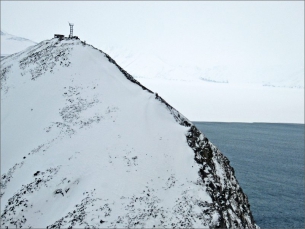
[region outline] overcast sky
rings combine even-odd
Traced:
[[[218,1],[214,2],[204,1],[155,2],[151,1],[114,2],[96,1],[69,1],[65,2],[59,1],[34,1],[16,2],[1,1],[1,29],[11,34],[27,38],[37,42],[52,38],[54,33],[69,34],[68,20],[74,23],[74,34],[98,48],[103,49],[107,45],[118,45],[132,49],[142,49],[151,50],[165,58],[170,59],[183,63],[194,61],[199,65],[226,65],[241,68],[271,67],[304,68],[304,1],[272,1],[268,2],[262,1],[235,1],[231,2],[225,1]]]

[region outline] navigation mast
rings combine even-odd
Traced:
[[[69,23],[70,29],[69,39],[70,38],[74,37],[73,36],[73,28],[74,24],[73,23]]]

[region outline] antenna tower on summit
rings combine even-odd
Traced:
[[[73,23],[69,23],[70,29],[69,39],[70,38],[74,37],[73,36],[73,28],[74,24]]]

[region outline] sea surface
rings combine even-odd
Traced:
[[[304,174],[304,124],[281,124],[259,123],[235,123],[193,122],[206,136],[230,161],[231,166],[235,169],[235,174],[244,192],[248,197],[251,207],[250,207],[256,223],[262,228],[305,228]]]

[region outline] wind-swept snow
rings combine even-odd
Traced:
[[[191,120],[205,121],[238,122],[258,122],[281,123],[304,123],[304,90],[300,89],[295,89],[284,87],[271,87],[249,84],[225,84],[209,82],[190,82],[172,81],[160,79],[150,79],[138,78],[140,82],[166,98],[168,102],[184,114]]]
[[[183,64],[177,62],[177,58],[169,59],[165,57],[165,53],[158,53],[154,50],[148,51],[146,47],[129,49],[122,46],[113,46],[108,44],[104,46],[104,51],[112,56],[117,62],[121,66],[134,76],[138,80],[145,85],[164,96],[177,108],[192,120],[201,121],[244,122],[267,122],[290,123],[304,123],[304,79],[304,68],[299,69],[286,67],[283,71],[283,66],[255,67],[244,69],[240,66],[208,65],[204,62],[199,65],[187,59]],[[20,51],[34,44],[26,39],[10,35],[2,31],[1,34],[1,56],[3,56],[3,50],[9,50],[4,54],[11,54],[17,51]],[[203,109],[208,106],[213,109]],[[176,55],[179,55],[179,48]],[[18,42],[17,46],[14,42]]]
[[[165,80],[191,82],[202,84],[202,82],[225,83],[229,86],[236,84],[251,84],[255,86],[266,86],[286,88],[304,88],[304,67],[298,68],[279,65],[271,66],[257,66],[245,67],[237,63],[229,65],[222,63],[215,64],[199,63],[194,59],[189,60],[184,57],[176,58],[176,56],[181,56],[178,47],[174,54],[170,55],[145,48],[130,50],[124,47],[114,47],[106,44],[104,50],[116,59],[119,64],[136,78],[139,79],[156,79],[160,84],[160,80]],[[179,62],[179,59],[184,59],[183,63]],[[206,56],[206,54],[202,52],[202,56]],[[173,58],[169,60],[168,55]]]
[[[108,55],[78,40],[68,39],[61,41],[53,39],[40,43],[19,53],[3,58],[1,62],[1,212],[1,226],[43,228],[78,227],[95,228],[134,227],[157,228],[243,227],[256,228],[250,209],[247,197],[242,191],[227,158],[187,119],[159,96],[143,86],[124,70],[117,65]]]
[[[37,43],[28,39],[12,35],[7,33],[2,30],[1,31],[1,57],[4,56],[19,52],[27,48],[27,47],[35,45]]]

